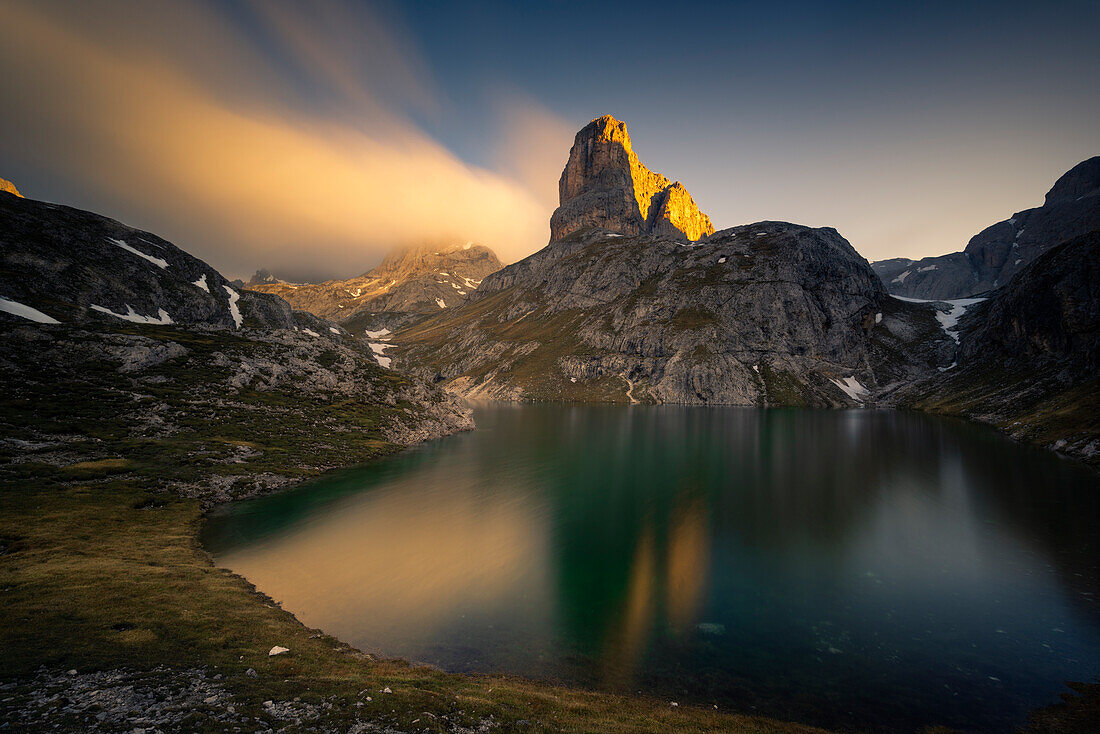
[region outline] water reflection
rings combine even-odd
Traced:
[[[1092,473],[974,426],[897,412],[530,406],[499,406],[478,411],[479,431],[432,444],[383,463],[332,476],[298,491],[234,506],[208,524],[204,537],[221,564],[240,572],[303,619],[365,649],[431,662],[451,670],[504,671],[623,690],[641,689],[828,725],[897,731],[933,723],[1006,731],[1030,707],[1054,699],[1062,680],[1100,675],[1100,621],[1096,615],[1097,549],[1093,536],[1100,486]]]

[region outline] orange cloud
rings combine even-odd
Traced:
[[[224,28],[211,30],[212,54],[225,54],[224,79],[191,56],[157,52],[155,47],[119,43],[107,33],[74,24],[33,4],[6,3],[0,9],[0,63],[6,69],[0,92],[5,109],[0,126],[4,155],[75,184],[108,214],[161,234],[230,275],[245,274],[259,266],[349,276],[365,270],[392,246],[445,237],[489,244],[507,261],[524,256],[545,244],[550,209],[545,190],[530,188],[537,175],[529,165],[500,172],[468,165],[407,120],[402,107],[431,108],[417,64],[400,65],[401,43],[383,48],[385,57],[363,57],[347,69],[313,37],[296,28],[283,5],[264,16],[293,53],[306,77],[311,75],[345,107],[337,114],[314,113],[280,99],[274,71]],[[387,81],[377,95],[358,80],[372,71]],[[218,20],[193,17],[191,32],[200,32]],[[515,113],[530,121],[551,119],[543,110]],[[348,110],[363,116],[349,121]],[[236,86],[250,92],[234,96]]]

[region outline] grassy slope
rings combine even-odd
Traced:
[[[1080,449],[1100,440],[1100,377],[1063,385],[1055,370],[1011,369],[1000,367],[975,367],[928,387],[917,385],[908,407],[932,413],[960,416],[990,424],[1016,439],[1067,453],[1093,466],[1100,466],[1100,455],[1089,455]]]
[[[43,666],[53,670],[205,666],[222,674],[240,709],[264,720],[264,700],[334,700],[317,726],[347,728],[358,714],[372,721],[420,730],[446,730],[441,716],[474,725],[491,715],[505,730],[601,732],[731,731],[736,732],[803,732],[811,728],[686,706],[673,708],[667,702],[553,687],[513,678],[450,675],[397,661],[375,660],[303,625],[257,592],[243,579],[216,567],[197,544],[196,533],[202,517],[200,502],[166,491],[169,481],[190,482],[214,472],[248,478],[273,471],[300,477],[318,473],[326,466],[364,461],[398,449],[383,440],[378,426],[390,406],[307,401],[283,420],[253,419],[250,412],[295,401],[293,391],[242,392],[237,403],[217,407],[194,400],[204,385],[225,375],[193,370],[174,375],[180,382],[151,388],[178,414],[182,430],[164,438],[133,438],[128,433],[126,379],[109,368],[67,383],[49,369],[2,395],[0,437],[72,436],[65,449],[77,460],[59,461],[5,444],[0,461],[0,619],[0,679],[24,680]],[[173,329],[142,329],[141,334],[184,343],[195,352],[233,349],[232,336],[192,335]],[[219,725],[196,710],[188,727],[213,730]],[[370,369],[362,378],[381,381],[404,379]],[[243,445],[255,452],[241,462],[229,461]],[[276,643],[292,652],[272,659],[266,652]],[[381,696],[376,692],[388,685],[394,694]],[[260,673],[256,679],[243,674],[250,667]],[[372,703],[357,694],[372,691]]]

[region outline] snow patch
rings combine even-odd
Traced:
[[[903,283],[906,277],[910,275],[911,271],[907,270],[901,274],[893,279],[892,282],[897,283]]]
[[[124,241],[108,237],[109,241],[123,249],[144,259],[156,265],[162,269],[166,269],[168,265],[167,261],[161,258],[157,258],[144,253],[130,246]]]
[[[439,308],[442,309],[446,308],[446,304],[443,299],[439,298],[436,298],[435,301]]]
[[[229,307],[231,315],[235,324],[235,328],[239,329],[243,321],[243,318],[237,305],[237,302],[241,295],[228,286],[223,286],[229,297]]]
[[[958,333],[955,328],[959,320],[969,306],[980,302],[986,300],[985,298],[971,298],[967,299],[957,299],[944,302],[950,304],[952,308],[947,312],[937,311],[936,316],[946,334],[953,339],[957,345],[960,341]]]
[[[376,331],[365,330],[366,336],[371,339],[387,339],[391,332],[388,328],[383,328],[383,329]]]
[[[314,337],[320,337],[320,334],[312,330],[307,328],[302,329],[303,333],[304,333]]]
[[[384,355],[384,350],[393,345],[384,343],[375,343],[373,342],[369,344],[379,365],[385,368],[389,368],[393,359]]]
[[[718,263],[721,264],[726,262],[727,258],[726,257],[722,257],[718,259]]]
[[[869,391],[853,376],[841,380],[835,379],[830,380],[853,400],[863,403]]]
[[[126,304],[127,313],[117,313],[107,308],[93,304],[89,306],[93,310],[119,318],[130,322],[144,324],[156,324],[163,325],[172,324],[173,322],[168,313],[163,309],[158,309],[158,317],[140,315],[128,304]]]
[[[196,281],[191,284],[209,293],[209,288],[206,279],[206,275],[205,273]]]
[[[1016,261],[1015,259],[1014,265],[1017,266],[1022,262],[1022,259],[1017,259]]]
[[[37,323],[54,324],[62,323],[61,322],[36,309],[0,296],[0,312],[8,313]]]
[[[918,272],[925,272],[932,271],[937,269],[937,266],[933,264],[933,265],[928,266],[924,267],[918,269]]]
[[[334,327],[329,327],[329,331],[332,333],[339,335],[341,333],[340,330]]]
[[[883,314],[881,312],[877,312],[875,316],[875,323],[877,324],[881,323],[883,318]]]
[[[472,245],[472,243],[468,242],[463,246],[463,250],[467,250],[471,249]]]
[[[606,233],[605,236],[606,237],[616,238],[623,237],[623,235],[618,233]]]

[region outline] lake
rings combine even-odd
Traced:
[[[1012,442],[986,427],[906,412],[640,406],[490,405],[475,410],[478,430],[423,445],[381,462],[329,474],[290,491],[219,508],[204,525],[203,541],[220,565],[245,576],[304,622],[368,652],[432,664],[448,671],[501,672],[607,690],[640,692],[678,701],[847,729],[909,732],[932,723],[981,731],[1006,731],[1024,722],[1028,709],[1056,701],[1065,681],[1100,677],[1100,540],[1100,475],[1047,452]]]

